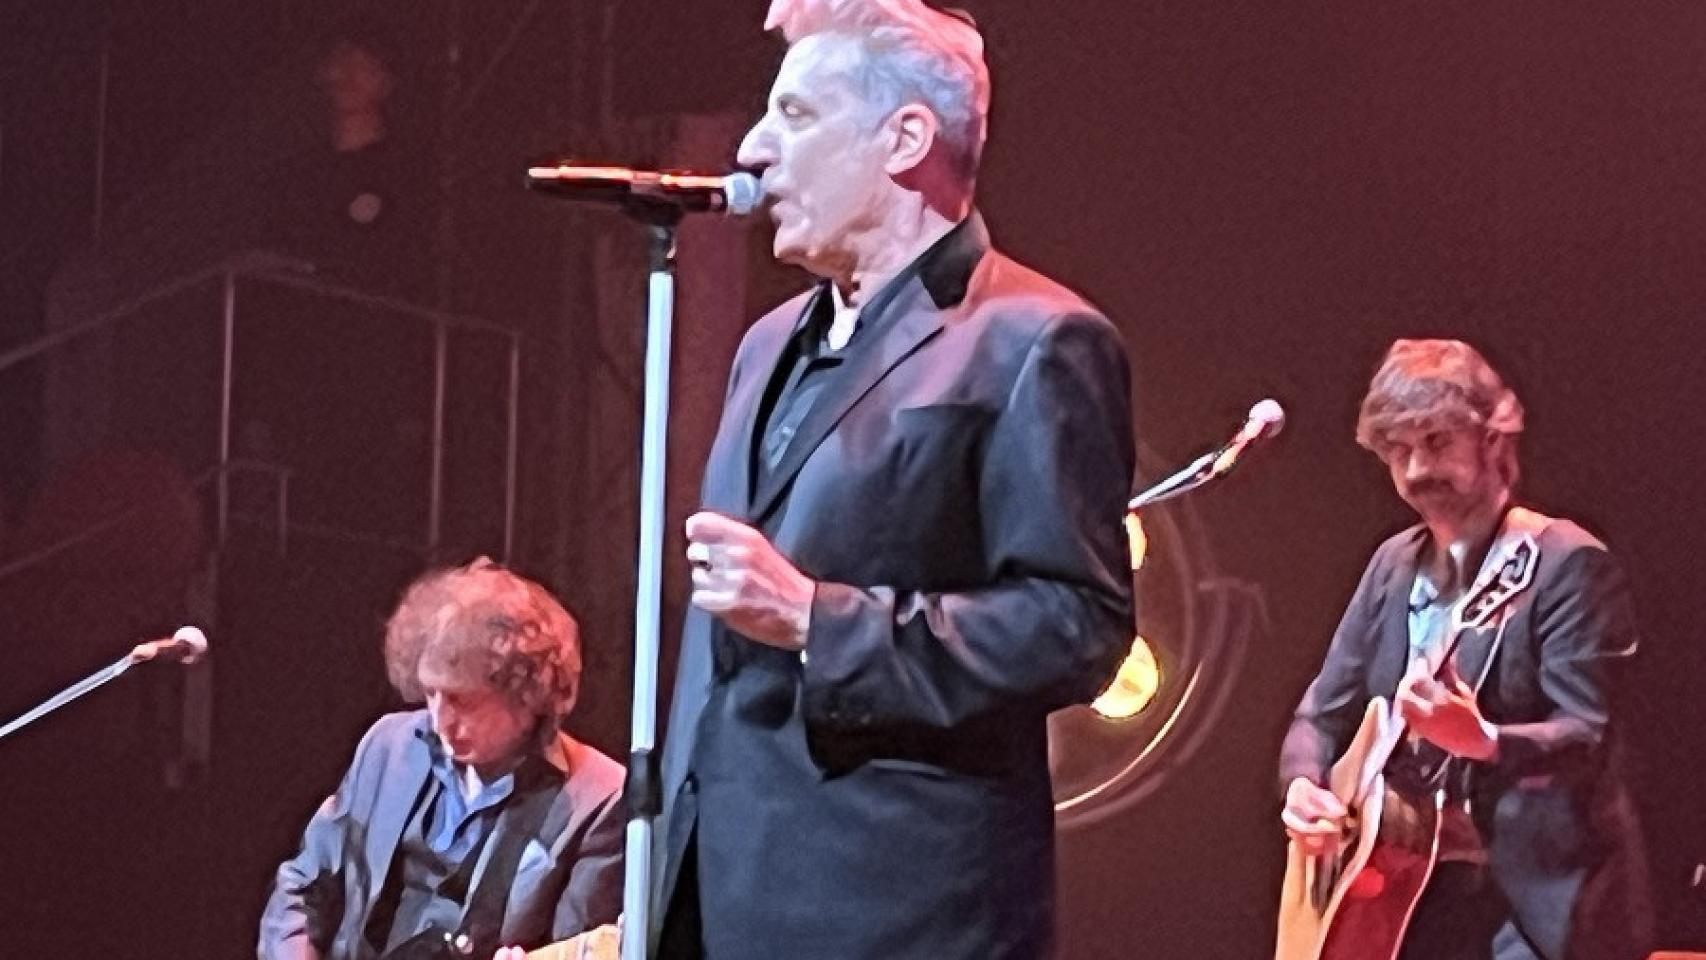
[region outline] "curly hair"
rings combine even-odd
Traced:
[[[385,628],[384,653],[390,683],[407,702],[418,703],[426,699],[419,677],[423,663],[467,685],[484,685],[501,691],[513,703],[538,715],[559,719],[570,713],[578,695],[582,666],[579,627],[567,610],[544,588],[483,557],[463,566],[432,571],[410,583]]]
[[[1410,428],[1428,429],[1478,426],[1493,435],[1499,448],[1499,465],[1510,485],[1517,480],[1514,437],[1524,430],[1524,407],[1513,392],[1477,349],[1459,340],[1399,339],[1389,348],[1361,405],[1356,432],[1357,443],[1384,458],[1388,435],[1394,430]]]

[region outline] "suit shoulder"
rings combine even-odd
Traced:
[[[1551,518],[1538,540],[1543,553],[1552,552],[1568,555],[1584,550],[1599,553],[1610,553],[1609,548],[1605,542],[1574,521],[1566,518]]]
[[[1102,326],[1111,333],[1115,328],[1101,310],[1071,288],[997,251],[991,251],[984,284],[979,296],[988,307],[995,308],[995,316],[1001,322],[1038,331],[1051,324]]]
[[[367,734],[362,737],[363,742],[374,743],[391,743],[411,737],[427,723],[427,711],[423,709],[400,709],[394,713],[388,713],[374,721],[374,725],[367,727]]]
[[[563,734],[563,744],[572,764],[571,774],[565,786],[568,791],[589,802],[601,802],[621,794],[626,776],[625,767],[596,748]]]
[[[424,709],[390,712],[377,719],[363,736],[362,743],[364,749],[381,748],[393,748],[396,744],[406,743],[427,724],[427,713]]]
[[[971,307],[967,319],[976,336],[1000,356],[1022,357],[1040,344],[1062,349],[1083,350],[1125,363],[1126,348],[1119,330],[1098,308],[1072,290],[1034,270],[993,251],[988,256],[989,263],[968,295]]]
[[[1389,562],[1396,555],[1417,542],[1419,538],[1425,535],[1425,529],[1422,524],[1416,523],[1403,528],[1386,537],[1376,548],[1370,562]]]
[[[1401,529],[1388,536],[1375,548],[1366,566],[1363,578],[1366,587],[1372,587],[1376,593],[1386,590],[1391,578],[1406,558],[1412,555],[1420,540],[1426,536],[1426,528],[1418,522]]]

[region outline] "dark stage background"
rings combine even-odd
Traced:
[[[213,957],[246,953],[269,875],[387,697],[375,644],[399,586],[431,560],[501,552],[507,330],[522,336],[514,565],[556,588],[586,624],[589,690],[576,730],[616,755],[625,750],[640,354],[640,238],[624,223],[529,197],[518,184],[526,160],[556,149],[629,162],[723,164],[762,99],[780,48],[759,34],[760,0],[342,3],[331,0],[0,0],[0,715],[9,717],[152,632],[194,618],[215,624],[212,672],[138,674],[0,747],[0,954]],[[1273,394],[1291,410],[1288,431],[1242,473],[1195,503],[1215,566],[1264,590],[1268,626],[1217,672],[1233,698],[1199,749],[1135,808],[1062,839],[1062,956],[1251,959],[1268,950],[1281,853],[1273,763],[1282,728],[1373,545],[1407,519],[1378,465],[1351,442],[1355,405],[1384,346],[1396,336],[1455,335],[1482,345],[1527,401],[1525,496],[1606,536],[1633,574],[1646,639],[1626,717],[1667,941],[1706,946],[1706,892],[1689,878],[1706,856],[1706,807],[1698,799],[1706,731],[1700,554],[1706,246],[1706,6],[1690,2],[1312,3],[967,0],[985,28],[997,87],[981,202],[1000,244],[1097,300],[1124,330],[1137,371],[1140,439],[1160,463],[1178,462],[1235,425],[1253,398]],[[685,235],[670,517],[686,516],[741,323],[801,283],[767,263],[764,230],[701,222]],[[205,470],[216,461],[220,294],[216,281],[155,300],[73,346],[10,362],[22,346],[119,309],[161,282],[251,248],[313,262],[315,290],[245,279],[239,293],[233,452],[264,467],[232,479],[233,529],[220,541]],[[371,49],[389,74],[385,139],[355,156],[330,152],[319,73],[340,37]],[[443,510],[436,539],[427,530],[433,325],[389,306],[327,295],[333,285],[487,322],[448,333]],[[17,561],[103,520],[102,535],[18,571]],[[278,551],[276,467],[292,470],[287,550]]]

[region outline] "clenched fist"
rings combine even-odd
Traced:
[[[692,604],[720,619],[729,628],[754,641],[793,652],[804,649],[816,585],[780,553],[757,529],[714,512],[702,511],[691,516],[686,522],[687,557],[692,565]]]

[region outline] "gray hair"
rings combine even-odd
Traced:
[[[968,184],[974,180],[987,134],[991,86],[982,37],[968,15],[939,11],[917,0],[773,0],[765,28],[780,29],[790,45],[808,36],[827,34],[846,37],[858,43],[864,55],[851,77],[868,103],[885,117],[907,103],[920,103],[937,116],[940,140],[954,166]]]

